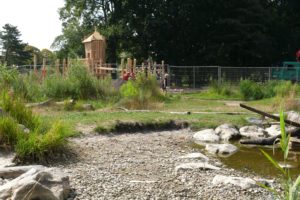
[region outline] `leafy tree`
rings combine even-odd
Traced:
[[[24,43],[19,39],[21,35],[17,27],[9,24],[5,24],[3,27],[3,31],[0,32],[0,38],[2,42],[2,53],[4,62],[8,65],[21,65],[26,64],[26,63],[30,58],[30,54],[26,51],[25,50],[26,44]]]
[[[296,0],[204,0],[154,0],[150,1],[144,0],[81,0],[77,1],[65,0],[65,6],[60,9],[60,16],[63,23],[63,35],[59,37],[63,48],[59,51],[83,56],[83,46],[81,42],[84,36],[92,32],[95,26],[106,36],[108,45],[107,52],[109,62],[115,62],[122,52],[126,52],[141,60],[147,59],[149,56],[156,60],[166,60],[169,64],[186,65],[218,65],[241,66],[259,66],[270,65],[286,59],[294,59],[295,53],[300,44],[300,29],[299,14],[300,2]]]

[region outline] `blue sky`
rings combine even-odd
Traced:
[[[22,35],[21,37],[22,41],[41,49],[45,47],[49,49],[53,41],[56,36],[61,34],[61,24],[58,13],[58,9],[64,5],[64,0],[0,0],[0,31],[4,25],[4,24],[9,23],[15,26],[17,26]]]

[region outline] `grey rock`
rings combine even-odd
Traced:
[[[183,156],[179,157],[179,159],[198,159],[208,161],[209,159],[208,157],[201,153],[197,152],[193,153],[190,153]]]
[[[205,148],[209,153],[216,154],[220,156],[229,156],[233,154],[238,151],[238,148],[235,146],[231,144],[207,144]]]
[[[213,129],[205,129],[207,130],[203,130],[198,132],[193,135],[194,140],[197,142],[219,142],[220,138],[215,132]]]
[[[300,114],[298,112],[292,111],[290,111],[286,113],[286,118],[291,121],[295,122],[300,123]]]
[[[62,200],[66,198],[69,194],[70,190],[69,177],[64,174],[56,168],[41,168],[33,168],[29,170],[20,176],[7,183],[4,185],[0,186],[0,199],[22,200],[25,199],[37,199],[58,200]]]
[[[265,129],[265,130],[268,134],[268,135],[272,137],[272,136],[276,136],[282,133],[281,132],[280,125],[278,124],[274,124],[276,125],[271,125],[271,127]],[[286,126],[285,129],[288,132],[295,130],[297,128],[290,126]]]
[[[264,129],[254,125],[250,126],[246,126],[241,128],[240,129],[239,131],[240,133],[243,137],[254,138],[264,137],[268,134],[267,133]]]
[[[248,117],[247,119],[246,117],[246,121],[250,123],[251,124],[258,125],[262,125],[264,122],[264,120],[252,117]]]
[[[241,187],[243,189],[247,189],[255,187],[257,187],[256,181],[252,179],[248,178],[236,177],[229,176],[217,175],[213,178],[212,184],[215,185],[221,185],[219,184],[227,185],[229,184]]]
[[[198,169],[202,169],[207,170],[205,169],[212,170],[220,170],[220,168],[212,165],[205,162],[199,162],[195,163],[187,163],[181,164],[175,167],[175,174],[179,173],[177,172],[181,170],[183,171],[188,170]]]
[[[219,135],[222,140],[227,141],[237,139],[239,139],[241,136],[239,132],[235,126],[231,124],[225,124],[218,126],[215,130],[216,134]]]

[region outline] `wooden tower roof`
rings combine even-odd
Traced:
[[[105,41],[105,37],[101,35],[98,31],[95,31],[95,32],[84,40],[83,39],[83,43],[86,43],[91,42],[95,40],[100,40]]]

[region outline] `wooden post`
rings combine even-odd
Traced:
[[[104,78],[104,74],[105,74],[107,73],[103,73],[106,71],[98,68],[101,67],[102,67],[102,59],[100,59],[99,66],[97,66],[98,70],[97,71],[97,76],[102,77],[103,76]]]
[[[151,74],[151,65],[150,60],[148,60],[148,64],[147,75],[150,74]]]
[[[144,62],[142,62],[141,71],[141,73],[145,73],[145,69]]]
[[[153,75],[156,76],[157,76],[157,64],[158,63],[154,62],[153,67]]]
[[[66,68],[66,73],[67,73],[70,67],[71,63],[71,60],[68,56],[66,63],[67,61]]]
[[[34,59],[33,57],[34,63],[34,73],[37,74],[37,56],[38,55],[34,54]]]
[[[43,58],[42,71],[42,79],[43,81],[46,77],[46,58]]]
[[[164,60],[162,60],[161,65],[161,77],[164,77],[165,73],[165,65]]]
[[[127,58],[127,62],[126,71],[129,72],[130,72],[130,58]]]
[[[64,57],[63,62],[62,66],[63,64],[63,75],[66,75],[66,59]]]
[[[58,58],[55,63],[56,69],[56,74],[59,75],[60,73],[59,64],[60,66],[60,61]]]
[[[124,64],[125,61],[123,57],[121,60],[121,67],[120,65],[121,69],[120,72],[121,72],[119,77],[121,78],[119,79],[122,79],[125,72],[125,62]]]
[[[136,68],[137,60],[135,58],[133,61],[133,74],[136,74]]]

